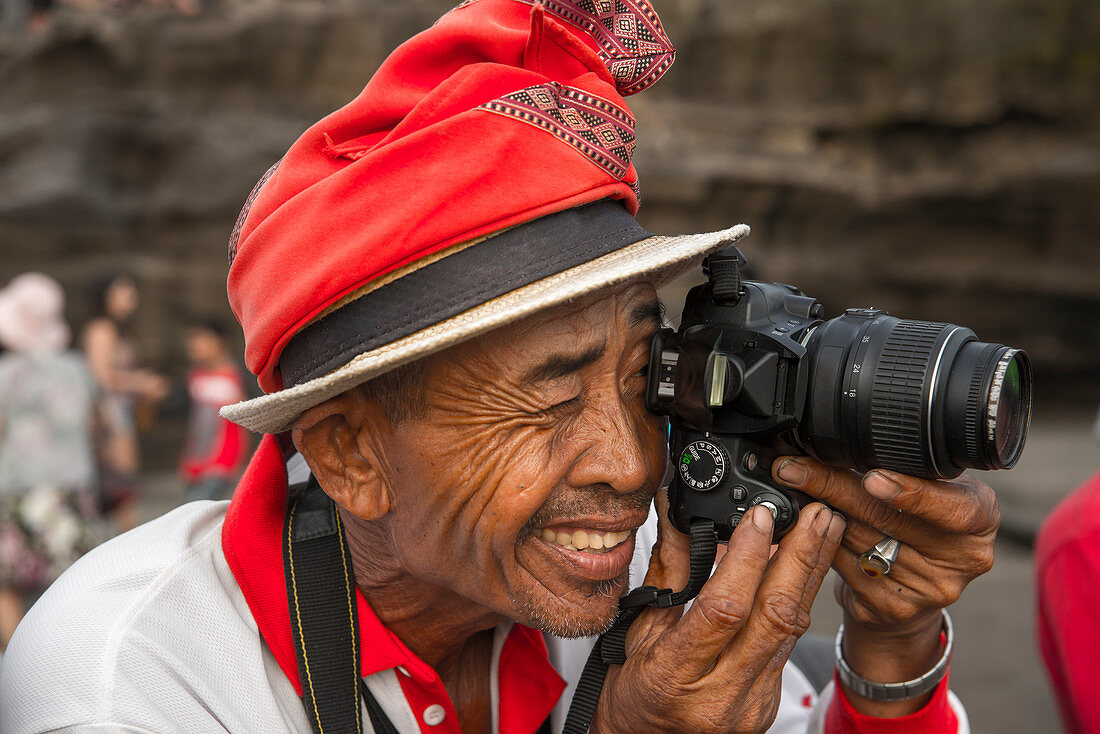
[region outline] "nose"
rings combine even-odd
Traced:
[[[655,424],[649,425],[648,416],[626,405],[616,389],[614,397],[609,395],[587,401],[581,416],[576,435],[580,444],[580,452],[572,468],[569,479],[573,486],[579,487],[605,484],[622,493],[634,492],[645,486],[653,467],[660,461],[660,432]]]

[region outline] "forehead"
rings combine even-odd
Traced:
[[[653,284],[640,282],[601,290],[568,303],[553,307],[501,328],[456,348],[457,356],[489,355],[497,351],[506,351],[512,354],[534,357],[544,352],[595,342],[607,342],[608,348],[633,336],[651,333],[658,324],[657,296]]]

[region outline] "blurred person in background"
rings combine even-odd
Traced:
[[[186,390],[189,407],[188,432],[181,463],[181,471],[187,484],[186,501],[228,499],[250,448],[250,443],[246,429],[221,417],[218,412],[223,406],[244,400],[248,397],[242,373],[229,347],[229,332],[222,323],[213,319],[194,319],[187,332],[185,344],[190,367],[186,379]]]
[[[96,282],[93,289],[95,315],[84,328],[82,339],[88,365],[100,389],[102,423],[97,448],[102,473],[100,500],[102,510],[111,516],[122,531],[137,525],[137,477],[140,467],[135,417],[135,411],[141,402],[156,403],[168,393],[168,382],[163,376],[137,366],[137,351],[126,329],[141,303],[135,279],[125,274],[115,273],[103,277]]]
[[[38,272],[19,275],[0,293],[0,342],[7,351],[0,358],[0,650],[5,647],[24,613],[26,596],[39,593],[78,557],[104,537],[94,497],[95,465],[91,429],[94,407],[95,384],[81,356],[67,348],[72,334],[63,319],[64,294],[58,282]]]

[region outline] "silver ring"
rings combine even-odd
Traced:
[[[892,537],[886,535],[880,542],[860,555],[859,559],[860,565],[865,574],[873,579],[889,574],[893,564],[897,558],[900,546],[899,541]]]

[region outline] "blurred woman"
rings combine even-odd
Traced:
[[[140,466],[134,414],[137,405],[143,401],[156,402],[163,398],[169,389],[167,380],[151,371],[138,368],[136,350],[128,335],[127,326],[139,307],[139,293],[134,279],[124,274],[111,274],[97,282],[93,295],[96,314],[83,331],[83,346],[91,372],[100,390],[102,424],[98,451],[103,475],[100,500],[103,511],[111,515],[122,531],[137,525],[137,477]]]
[[[0,342],[7,351],[0,358],[0,649],[4,649],[23,614],[26,595],[40,592],[81,554],[104,537],[94,498],[94,451],[91,437],[95,384],[81,356],[67,349],[71,334],[62,316],[64,294],[58,282],[38,272],[17,276],[0,294]]]

